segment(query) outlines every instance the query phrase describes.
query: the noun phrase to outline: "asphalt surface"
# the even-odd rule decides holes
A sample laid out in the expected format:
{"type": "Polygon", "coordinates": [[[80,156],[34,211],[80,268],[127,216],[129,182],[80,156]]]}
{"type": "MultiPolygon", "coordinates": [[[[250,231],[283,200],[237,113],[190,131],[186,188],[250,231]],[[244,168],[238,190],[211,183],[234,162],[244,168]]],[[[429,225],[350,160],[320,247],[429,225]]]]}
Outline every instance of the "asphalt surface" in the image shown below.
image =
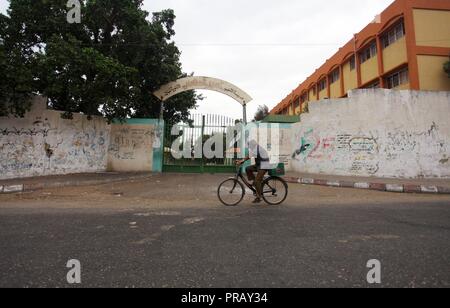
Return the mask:
{"type": "Polygon", "coordinates": [[[34,193],[0,196],[0,287],[218,287],[222,288],[309,287],[450,287],[450,198],[442,196],[411,195],[296,185],[290,185],[290,196],[284,205],[276,207],[250,205],[248,197],[240,207],[226,208],[218,203],[214,189],[224,176],[164,176],[146,180],[95,186],[38,191],[34,193]],[[66,263],[74,258],[81,262],[81,285],[68,285],[66,263]],[[368,271],[367,262],[374,258],[381,262],[381,285],[369,285],[366,279],[368,271]]]}

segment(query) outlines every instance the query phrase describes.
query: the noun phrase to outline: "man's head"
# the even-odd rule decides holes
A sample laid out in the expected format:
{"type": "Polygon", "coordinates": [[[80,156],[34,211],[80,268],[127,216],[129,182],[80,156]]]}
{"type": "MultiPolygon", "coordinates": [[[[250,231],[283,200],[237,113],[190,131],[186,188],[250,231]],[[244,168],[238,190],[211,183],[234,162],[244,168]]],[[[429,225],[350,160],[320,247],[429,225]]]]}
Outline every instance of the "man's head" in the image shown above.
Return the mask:
{"type": "Polygon", "coordinates": [[[257,142],[253,139],[251,140],[250,140],[248,144],[250,149],[254,149],[258,146],[257,142]]]}

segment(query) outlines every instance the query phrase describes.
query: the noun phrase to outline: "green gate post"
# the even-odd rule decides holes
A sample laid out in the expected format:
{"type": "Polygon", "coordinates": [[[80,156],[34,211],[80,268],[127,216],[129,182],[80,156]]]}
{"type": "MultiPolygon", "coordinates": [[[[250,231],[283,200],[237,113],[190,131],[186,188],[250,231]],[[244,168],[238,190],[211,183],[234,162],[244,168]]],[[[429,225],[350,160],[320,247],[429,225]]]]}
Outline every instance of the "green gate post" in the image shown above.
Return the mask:
{"type": "Polygon", "coordinates": [[[160,173],[164,172],[163,171],[164,160],[165,150],[164,144],[165,142],[165,121],[160,119],[158,120],[157,129],[157,137],[159,137],[160,141],[160,147],[159,149],[155,148],[153,149],[154,153],[153,159],[154,159],[153,167],[155,172],[160,173]]]}

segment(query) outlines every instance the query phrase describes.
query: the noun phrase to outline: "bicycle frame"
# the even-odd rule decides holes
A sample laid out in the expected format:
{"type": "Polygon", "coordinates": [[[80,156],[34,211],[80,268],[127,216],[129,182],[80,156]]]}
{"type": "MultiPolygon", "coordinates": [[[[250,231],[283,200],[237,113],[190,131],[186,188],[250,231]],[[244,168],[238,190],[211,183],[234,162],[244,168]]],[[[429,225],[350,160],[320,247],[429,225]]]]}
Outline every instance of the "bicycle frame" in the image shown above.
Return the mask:
{"type": "MultiPolygon", "coordinates": [[[[241,180],[247,188],[248,188],[255,194],[257,193],[256,188],[248,182],[245,176],[242,171],[242,165],[237,167],[237,172],[234,178],[232,179],[235,179],[237,181],[241,180]]],[[[268,185],[271,190],[272,191],[264,191],[262,192],[263,194],[268,193],[272,193],[276,190],[269,185],[268,185]]],[[[279,177],[270,176],[266,175],[263,181],[267,179],[268,178],[277,178],[279,177]]],[[[236,187],[236,183],[235,185],[232,190],[233,192],[236,187]]]]}
{"type": "MultiPolygon", "coordinates": [[[[235,177],[233,178],[238,181],[241,179],[245,186],[251,190],[252,192],[256,194],[256,190],[254,186],[249,183],[243,174],[242,170],[242,166],[239,166],[235,177]]],[[[236,187],[233,187],[233,191],[234,189],[236,187]]]]}

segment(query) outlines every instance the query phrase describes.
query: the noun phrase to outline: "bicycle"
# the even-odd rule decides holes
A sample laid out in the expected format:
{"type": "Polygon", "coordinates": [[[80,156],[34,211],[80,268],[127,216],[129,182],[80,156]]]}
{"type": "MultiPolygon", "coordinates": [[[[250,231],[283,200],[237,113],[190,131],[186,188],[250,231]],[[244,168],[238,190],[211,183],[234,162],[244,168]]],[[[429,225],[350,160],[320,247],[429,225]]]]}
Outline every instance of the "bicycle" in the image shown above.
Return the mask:
{"type": "MultiPolygon", "coordinates": [[[[235,176],[226,180],[220,184],[217,192],[219,200],[226,206],[236,206],[241,203],[246,193],[246,187],[253,192],[254,196],[256,196],[256,188],[248,182],[242,172],[241,166],[239,165],[235,176]]],[[[263,189],[262,197],[265,202],[270,205],[280,205],[285,201],[288,195],[288,184],[284,179],[276,175],[276,169],[269,171],[269,175],[264,178],[262,185],[262,191],[263,189]]],[[[282,167],[284,171],[284,165],[282,167]]]]}

